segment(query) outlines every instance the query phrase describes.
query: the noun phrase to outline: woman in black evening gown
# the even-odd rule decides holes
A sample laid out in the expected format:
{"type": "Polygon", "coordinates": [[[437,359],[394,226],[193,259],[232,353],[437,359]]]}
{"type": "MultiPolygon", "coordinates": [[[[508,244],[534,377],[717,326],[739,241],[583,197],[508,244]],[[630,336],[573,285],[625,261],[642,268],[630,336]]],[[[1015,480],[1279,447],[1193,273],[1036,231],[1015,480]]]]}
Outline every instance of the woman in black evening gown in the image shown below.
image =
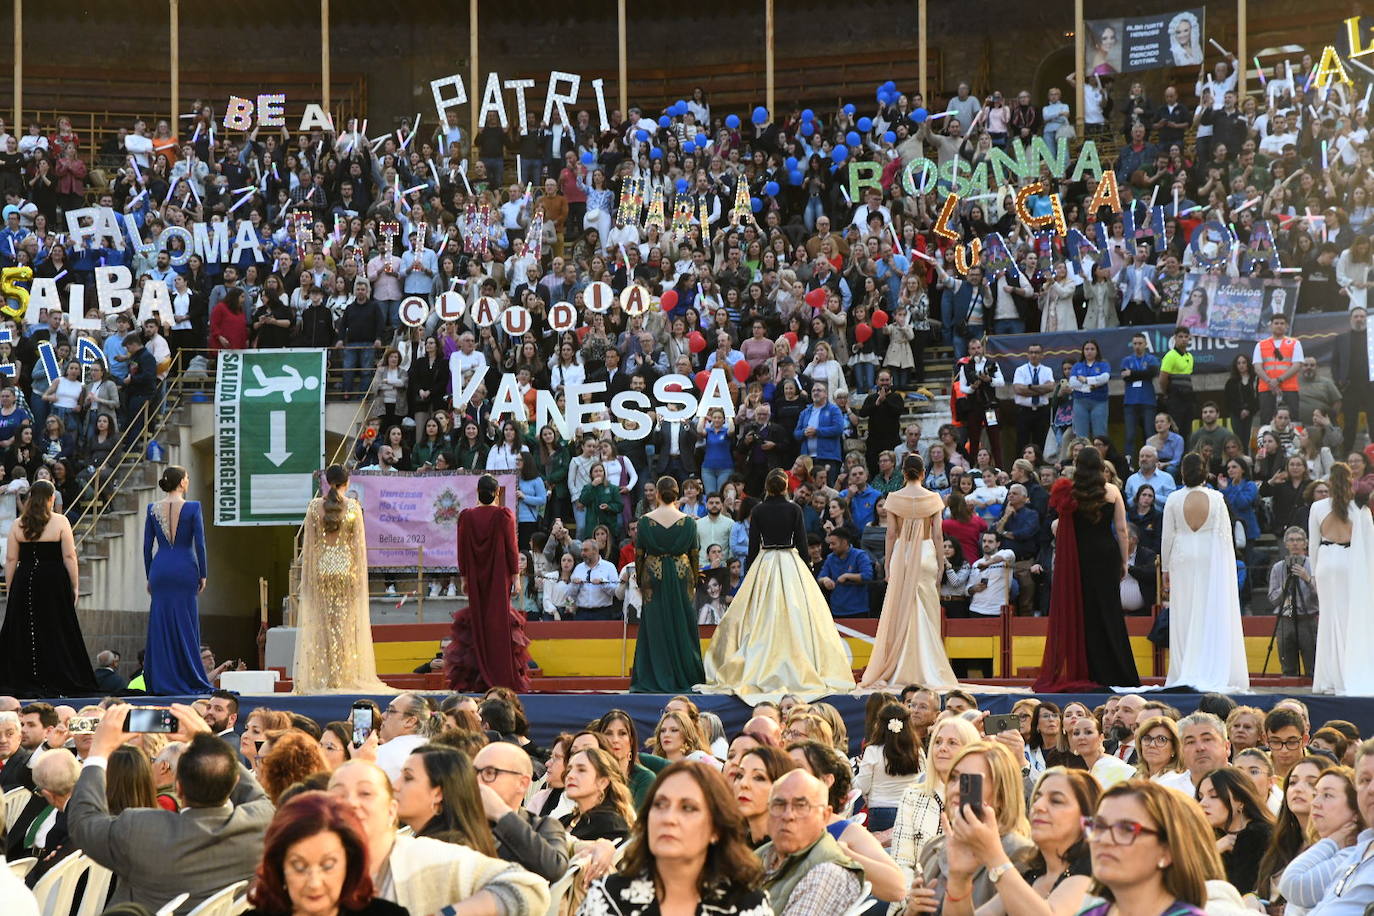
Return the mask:
{"type": "Polygon", "coordinates": [[[1140,684],[1120,601],[1120,582],[1126,574],[1128,553],[1124,498],[1115,485],[1105,482],[1101,452],[1089,445],[1078,453],[1072,482],[1064,478],[1056,481],[1051,493],[1051,507],[1058,513],[1048,635],[1040,675],[1033,687],[1036,693],[1089,691],[1105,687],[1134,687],[1140,684]]]}
{"type": "Polygon", "coordinates": [[[71,527],[65,516],[53,512],[54,488],[50,482],[39,480],[31,486],[20,517],[11,528],[8,539],[5,568],[8,598],[4,622],[0,629],[0,692],[22,697],[93,697],[99,695],[74,608],[79,582],[75,543],[71,527]]]}

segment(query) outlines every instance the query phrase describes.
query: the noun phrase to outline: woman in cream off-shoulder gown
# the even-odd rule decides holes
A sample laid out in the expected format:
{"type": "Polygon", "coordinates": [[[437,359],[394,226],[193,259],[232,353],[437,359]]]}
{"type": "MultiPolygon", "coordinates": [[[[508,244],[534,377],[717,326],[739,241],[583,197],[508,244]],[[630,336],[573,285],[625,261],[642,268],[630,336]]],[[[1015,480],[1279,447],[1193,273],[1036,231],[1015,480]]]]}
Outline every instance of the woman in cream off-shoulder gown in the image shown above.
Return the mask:
{"type": "Polygon", "coordinates": [[[336,464],[325,470],[327,488],[323,496],[312,500],[306,513],[292,691],[298,694],[325,693],[396,693],[377,678],[371,633],[363,514],[357,501],[345,495],[349,480],[348,470],[336,464]]]}
{"type": "Polygon", "coordinates": [[[919,684],[935,689],[946,689],[958,685],[943,643],[938,583],[944,558],[941,522],[943,503],[939,495],[923,487],[924,464],[920,456],[909,452],[903,459],[902,471],[906,486],[886,496],[888,519],[884,567],[888,575],[888,584],[872,655],[858,686],[863,689],[881,690],[919,684]]]}

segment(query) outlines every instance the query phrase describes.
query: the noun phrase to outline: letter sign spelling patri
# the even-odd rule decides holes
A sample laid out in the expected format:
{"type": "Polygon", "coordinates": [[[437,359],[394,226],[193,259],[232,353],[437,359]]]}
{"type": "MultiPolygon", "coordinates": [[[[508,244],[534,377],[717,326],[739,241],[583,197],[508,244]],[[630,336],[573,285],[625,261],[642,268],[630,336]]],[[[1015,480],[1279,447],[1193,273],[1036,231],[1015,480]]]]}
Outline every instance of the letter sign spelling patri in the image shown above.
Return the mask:
{"type": "Polygon", "coordinates": [[[324,413],[326,354],[323,350],[287,349],[264,351],[221,351],[216,396],[216,486],[214,523],[220,526],[300,524],[314,491],[313,476],[324,462],[324,413]]]}

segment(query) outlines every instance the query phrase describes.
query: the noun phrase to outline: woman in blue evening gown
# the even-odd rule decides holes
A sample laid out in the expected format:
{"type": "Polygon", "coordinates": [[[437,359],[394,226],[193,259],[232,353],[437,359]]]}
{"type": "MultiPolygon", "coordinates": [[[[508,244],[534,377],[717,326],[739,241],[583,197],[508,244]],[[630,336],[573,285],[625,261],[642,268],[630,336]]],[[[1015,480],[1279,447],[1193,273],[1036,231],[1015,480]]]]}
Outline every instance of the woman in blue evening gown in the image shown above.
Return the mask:
{"type": "Polygon", "coordinates": [[[151,601],[145,664],[151,694],[180,696],[204,694],[212,689],[201,661],[198,595],[204,588],[208,571],[201,503],[185,500],[189,477],[184,467],[168,466],[158,483],[168,497],[149,505],[145,522],[144,561],[151,601]]]}

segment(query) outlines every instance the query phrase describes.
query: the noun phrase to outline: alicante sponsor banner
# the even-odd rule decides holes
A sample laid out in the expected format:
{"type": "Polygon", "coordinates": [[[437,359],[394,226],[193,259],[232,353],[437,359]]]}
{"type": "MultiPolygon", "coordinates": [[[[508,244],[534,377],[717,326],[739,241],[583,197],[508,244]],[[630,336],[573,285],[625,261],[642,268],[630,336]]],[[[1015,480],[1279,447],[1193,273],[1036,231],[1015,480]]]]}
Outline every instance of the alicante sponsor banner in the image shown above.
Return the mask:
{"type": "MultiPolygon", "coordinates": [[[[1131,339],[1137,332],[1145,335],[1149,351],[1161,357],[1173,344],[1175,325],[1147,325],[1143,326],[1047,333],[988,336],[985,340],[987,353],[998,361],[1006,378],[1027,359],[1027,348],[1032,343],[1042,344],[1044,364],[1050,366],[1058,377],[1062,361],[1079,361],[1082,344],[1089,338],[1099,343],[1102,358],[1112,366],[1114,378],[1119,378],[1119,368],[1125,356],[1131,353],[1131,339]]],[[[1338,341],[1346,339],[1350,330],[1349,317],[1344,313],[1304,313],[1294,317],[1290,334],[1302,342],[1305,355],[1315,357],[1320,365],[1329,366],[1338,341]]],[[[1255,339],[1239,340],[1193,336],[1191,350],[1195,358],[1195,375],[1229,373],[1235,356],[1242,353],[1249,357],[1253,352],[1255,339]]]]}
{"type": "MultiPolygon", "coordinates": [[[[363,511],[369,569],[450,573],[457,572],[456,529],[459,512],[477,505],[477,483],[483,472],[464,471],[444,472],[402,472],[356,471],[351,475],[348,493],[359,501],[363,511]]],[[[493,473],[501,488],[498,502],[516,511],[517,475],[510,472],[493,473]]]]}
{"type": "Polygon", "coordinates": [[[216,436],[214,524],[229,526],[300,524],[315,490],[314,475],[324,461],[324,409],[326,352],[318,349],[284,349],[256,351],[221,351],[218,358],[215,411],[216,436]]]}

